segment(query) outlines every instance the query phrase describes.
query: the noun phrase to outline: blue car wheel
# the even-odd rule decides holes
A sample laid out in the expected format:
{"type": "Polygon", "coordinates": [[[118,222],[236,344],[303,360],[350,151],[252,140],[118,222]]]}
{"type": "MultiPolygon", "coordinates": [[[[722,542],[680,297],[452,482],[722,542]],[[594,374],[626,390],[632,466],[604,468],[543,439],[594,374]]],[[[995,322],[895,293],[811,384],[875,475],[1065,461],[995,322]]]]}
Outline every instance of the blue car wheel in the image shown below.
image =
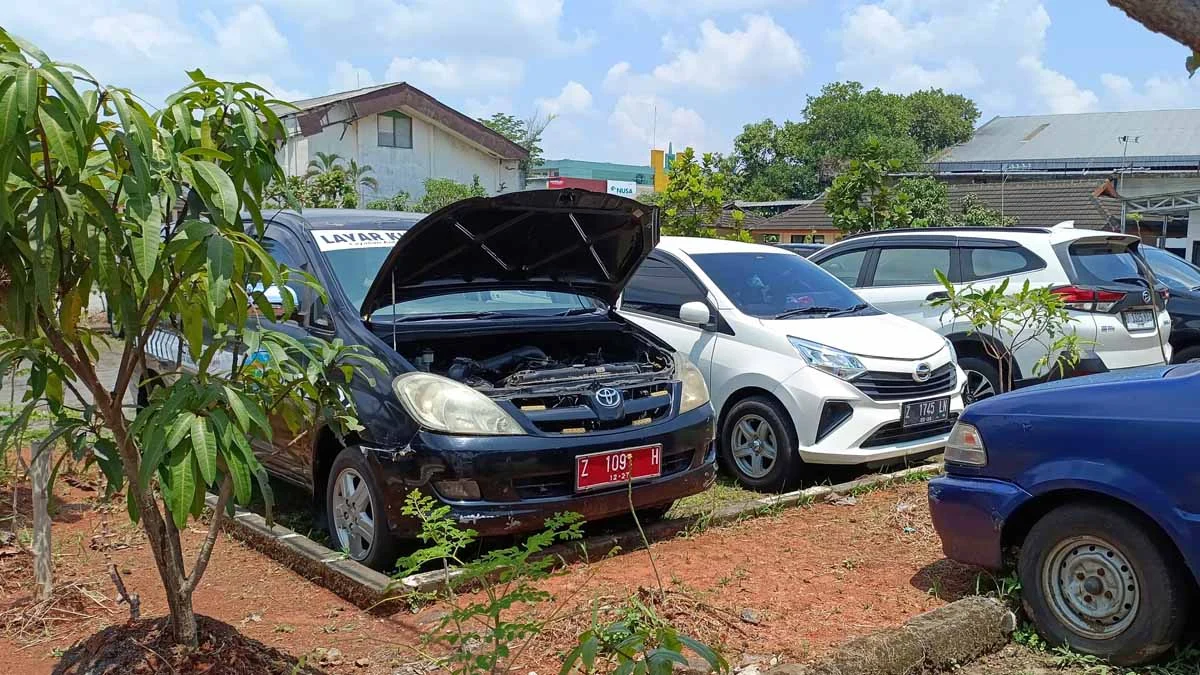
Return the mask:
{"type": "Polygon", "coordinates": [[[1106,659],[1117,665],[1135,665],[1147,662],[1171,648],[1180,637],[1186,621],[1189,590],[1174,548],[1155,526],[1136,513],[1116,507],[1088,504],[1073,504],[1054,509],[1035,524],[1021,546],[1019,569],[1025,610],[1048,641],[1106,659]]]}

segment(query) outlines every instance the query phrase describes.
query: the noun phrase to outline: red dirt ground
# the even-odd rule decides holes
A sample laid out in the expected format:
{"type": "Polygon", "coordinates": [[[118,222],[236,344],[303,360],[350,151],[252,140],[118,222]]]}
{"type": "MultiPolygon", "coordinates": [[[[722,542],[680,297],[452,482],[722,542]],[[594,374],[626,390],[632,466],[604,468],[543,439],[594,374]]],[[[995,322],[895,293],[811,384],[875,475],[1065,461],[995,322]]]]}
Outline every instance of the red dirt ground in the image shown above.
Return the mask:
{"type": "MultiPolygon", "coordinates": [[[[842,641],[890,625],[974,590],[974,571],[944,560],[928,517],[924,482],[862,494],[855,505],[818,504],[655,544],[651,549],[669,599],[662,611],[694,637],[724,646],[731,659],[742,653],[779,655],[785,661],[806,660],[842,641]]],[[[291,654],[332,673],[390,673],[407,664],[420,664],[419,635],[433,626],[442,609],[434,605],[415,614],[405,609],[389,617],[369,615],[232,538],[222,536],[207,572],[195,594],[195,611],[230,624],[249,637],[291,654]]],[[[7,673],[49,673],[60,654],[78,640],[127,618],[127,607],[116,604],[106,565],[116,563],[130,592],[140,593],[143,617],[161,616],[166,610],[153,561],[140,530],[128,522],[120,496],[108,505],[78,480],[73,488],[60,482],[60,505],[55,517],[56,580],[78,596],[81,587],[93,596],[74,597],[41,634],[39,624],[28,624],[20,634],[0,635],[0,661],[7,673]]],[[[556,600],[546,606],[568,615],[526,650],[519,666],[548,672],[589,618],[563,609],[584,608],[593,600],[619,601],[643,588],[659,586],[645,550],[627,552],[599,562],[575,565],[541,584],[556,600]]],[[[0,613],[29,599],[31,576],[28,555],[0,545],[0,613]]],[[[196,522],[183,534],[186,551],[195,551],[204,531],[196,522]]],[[[0,494],[0,514],[7,515],[11,491],[0,494]]]]}

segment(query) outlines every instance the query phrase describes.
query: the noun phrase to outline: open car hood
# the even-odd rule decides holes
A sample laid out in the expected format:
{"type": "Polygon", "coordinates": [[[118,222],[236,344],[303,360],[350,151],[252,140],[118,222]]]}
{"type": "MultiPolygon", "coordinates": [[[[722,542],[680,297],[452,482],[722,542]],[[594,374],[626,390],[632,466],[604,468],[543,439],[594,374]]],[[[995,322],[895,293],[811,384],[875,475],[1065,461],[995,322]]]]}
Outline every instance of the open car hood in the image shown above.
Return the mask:
{"type": "Polygon", "coordinates": [[[659,242],[658,209],[627,198],[581,190],[565,189],[523,191],[459,201],[427,216],[411,228],[392,249],[364,299],[361,311],[364,317],[395,302],[433,295],[473,290],[516,288],[572,292],[614,304],[632,274],[659,242]]]}

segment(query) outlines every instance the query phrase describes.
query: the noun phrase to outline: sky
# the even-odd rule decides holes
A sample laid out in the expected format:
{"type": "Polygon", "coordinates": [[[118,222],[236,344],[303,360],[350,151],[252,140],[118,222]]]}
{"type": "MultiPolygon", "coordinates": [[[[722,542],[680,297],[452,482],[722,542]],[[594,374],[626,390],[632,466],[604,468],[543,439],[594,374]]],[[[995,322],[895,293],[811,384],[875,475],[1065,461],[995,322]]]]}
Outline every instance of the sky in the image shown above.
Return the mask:
{"type": "Polygon", "coordinates": [[[691,146],[700,151],[727,151],[743,125],[764,119],[799,120],[806,100],[828,82],[851,79],[898,94],[935,86],[973,98],[982,112],[980,124],[994,116],[1192,107],[1200,106],[1200,77],[1190,81],[1184,67],[1187,50],[1163,36],[1152,33],[1101,0],[464,0],[13,0],[0,3],[0,26],[37,43],[56,60],[81,64],[106,83],[128,87],[154,105],[186,82],[184,71],[198,67],[218,78],[256,81],[287,101],[391,81],[406,81],[471,116],[555,114],[542,142],[546,157],[647,164],[650,147],[691,146]]]}

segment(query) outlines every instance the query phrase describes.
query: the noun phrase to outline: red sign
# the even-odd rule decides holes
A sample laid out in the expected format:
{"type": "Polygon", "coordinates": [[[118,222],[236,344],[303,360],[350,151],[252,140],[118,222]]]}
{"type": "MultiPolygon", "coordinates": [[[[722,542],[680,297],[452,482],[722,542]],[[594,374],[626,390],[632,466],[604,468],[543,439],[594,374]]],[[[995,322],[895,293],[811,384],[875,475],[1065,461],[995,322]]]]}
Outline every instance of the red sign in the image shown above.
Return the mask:
{"type": "Polygon", "coordinates": [[[584,455],[576,457],[576,489],[580,491],[621,484],[646,478],[659,477],[662,471],[662,445],[653,445],[584,455]]]}
{"type": "Polygon", "coordinates": [[[569,177],[558,177],[547,179],[547,189],[576,188],[604,193],[607,191],[607,182],[603,180],[569,177]]]}

